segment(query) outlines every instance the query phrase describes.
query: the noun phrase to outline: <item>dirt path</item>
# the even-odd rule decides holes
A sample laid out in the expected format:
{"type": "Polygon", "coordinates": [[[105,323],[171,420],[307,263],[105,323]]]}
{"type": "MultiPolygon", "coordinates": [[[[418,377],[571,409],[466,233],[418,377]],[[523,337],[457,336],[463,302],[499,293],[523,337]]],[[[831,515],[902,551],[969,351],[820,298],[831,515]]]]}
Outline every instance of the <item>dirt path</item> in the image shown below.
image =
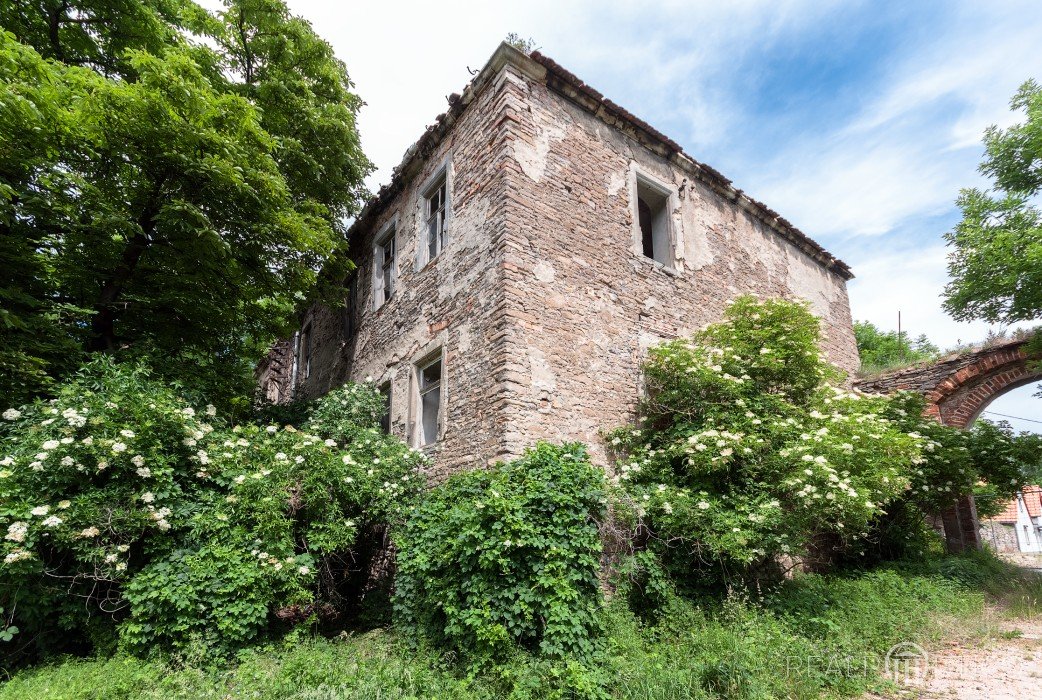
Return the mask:
{"type": "Polygon", "coordinates": [[[929,670],[919,682],[912,681],[890,697],[929,700],[1028,700],[1042,697],[1042,619],[1001,621],[987,638],[970,641],[953,641],[931,652],[929,659],[929,670]]]}

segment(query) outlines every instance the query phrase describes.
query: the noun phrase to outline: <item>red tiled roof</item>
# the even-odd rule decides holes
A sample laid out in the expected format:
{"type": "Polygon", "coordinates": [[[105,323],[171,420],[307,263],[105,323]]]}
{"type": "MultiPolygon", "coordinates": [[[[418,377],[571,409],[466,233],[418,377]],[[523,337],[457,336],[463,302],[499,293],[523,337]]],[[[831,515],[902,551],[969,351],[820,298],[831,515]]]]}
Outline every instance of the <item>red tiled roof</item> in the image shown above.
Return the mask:
{"type": "MultiPolygon", "coordinates": [[[[1022,492],[1024,500],[1029,516],[1033,518],[1042,516],[1042,487],[1035,485],[1030,485],[1023,488],[1022,492]]],[[[1017,522],[1017,499],[1011,499],[1004,504],[1004,509],[997,515],[992,518],[992,520],[1005,523],[1017,522]]]]}
{"type": "Polygon", "coordinates": [[[1029,516],[1034,517],[1038,517],[1042,516],[1042,487],[1035,485],[1027,486],[1023,489],[1023,495],[1029,516]]]}

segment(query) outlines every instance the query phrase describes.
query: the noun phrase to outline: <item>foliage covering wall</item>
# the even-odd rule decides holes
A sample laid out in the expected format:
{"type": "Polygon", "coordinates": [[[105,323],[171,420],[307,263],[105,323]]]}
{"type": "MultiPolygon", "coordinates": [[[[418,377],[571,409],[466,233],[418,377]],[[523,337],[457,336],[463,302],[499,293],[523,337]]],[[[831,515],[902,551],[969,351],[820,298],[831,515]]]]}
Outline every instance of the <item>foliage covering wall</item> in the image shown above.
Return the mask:
{"type": "Polygon", "coordinates": [[[0,556],[0,604],[11,623],[43,650],[62,647],[70,638],[111,645],[117,643],[132,649],[184,647],[192,643],[228,649],[259,637],[278,617],[297,622],[321,615],[347,577],[361,531],[397,521],[423,484],[419,473],[424,457],[381,431],[377,420],[383,399],[372,385],[349,385],[326,396],[315,409],[316,420],[297,429],[290,425],[226,424],[213,406],[197,409],[141,369],[101,360],[90,365],[52,399],[5,411],[0,436],[0,556]]]}

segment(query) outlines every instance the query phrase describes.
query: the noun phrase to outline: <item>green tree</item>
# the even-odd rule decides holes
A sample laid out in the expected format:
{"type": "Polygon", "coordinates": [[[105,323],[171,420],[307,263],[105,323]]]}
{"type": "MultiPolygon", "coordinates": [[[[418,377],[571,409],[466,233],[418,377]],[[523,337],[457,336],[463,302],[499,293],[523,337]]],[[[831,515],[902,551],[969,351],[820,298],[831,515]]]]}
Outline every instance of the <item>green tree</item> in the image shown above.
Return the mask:
{"type": "Polygon", "coordinates": [[[958,320],[980,319],[995,323],[1011,323],[1036,319],[1042,316],[1042,213],[1033,202],[1042,189],[1042,86],[1030,80],[1023,84],[1011,102],[1012,109],[1025,111],[1026,122],[1004,129],[992,126],[985,133],[984,142],[986,153],[979,170],[992,181],[993,190],[964,189],[957,201],[964,217],[946,237],[952,248],[949,258],[949,271],[953,279],[945,290],[945,309],[958,320]]]}
{"type": "Polygon", "coordinates": [[[46,389],[48,380],[76,366],[84,353],[161,358],[155,369],[214,398],[228,398],[248,391],[251,365],[275,336],[286,331],[296,305],[311,296],[333,296],[337,285],[319,288],[319,269],[330,271],[322,280],[340,281],[347,269],[345,225],[364,195],[362,181],[371,166],[361,151],[354,118],[360,105],[344,66],[304,20],[291,16],[282,0],[227,0],[224,10],[211,15],[187,0],[56,2],[5,3],[0,20],[9,31],[0,40],[0,252],[4,266],[0,392],[24,400],[46,389]]]}
{"type": "Polygon", "coordinates": [[[894,331],[884,331],[868,321],[859,321],[854,323],[854,332],[861,359],[862,372],[872,372],[916,362],[934,359],[940,350],[923,334],[913,339],[904,334],[899,334],[894,331]]]}

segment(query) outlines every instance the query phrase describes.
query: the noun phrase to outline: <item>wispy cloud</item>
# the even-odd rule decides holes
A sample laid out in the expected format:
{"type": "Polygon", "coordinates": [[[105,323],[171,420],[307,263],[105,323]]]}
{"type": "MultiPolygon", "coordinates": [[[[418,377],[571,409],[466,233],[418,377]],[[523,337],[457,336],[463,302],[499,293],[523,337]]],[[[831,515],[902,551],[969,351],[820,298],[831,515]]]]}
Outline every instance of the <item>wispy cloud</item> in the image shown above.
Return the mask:
{"type": "Polygon", "coordinates": [[[513,4],[468,3],[463,1],[374,3],[359,6],[321,0],[288,0],[292,9],[310,20],[346,62],[359,91],[368,104],[359,118],[364,147],[379,169],[371,181],[373,187],[386,180],[406,148],[446,105],[445,96],[462,88],[470,77],[465,68],[478,69],[509,31],[534,38],[545,51],[635,113],[694,148],[738,136],[734,126],[743,115],[733,90],[734,70],[758,47],[795,36],[852,3],[835,0],[740,0],[733,2],[597,2],[593,0],[565,3],[542,0],[513,4]]]}
{"type": "MultiPolygon", "coordinates": [[[[930,216],[951,208],[960,187],[977,184],[976,166],[983,129],[991,123],[1008,124],[1016,118],[1008,111],[1008,101],[1018,85],[1028,77],[1042,75],[1042,13],[1027,10],[1024,3],[966,4],[954,7],[946,29],[901,55],[877,84],[866,86],[864,105],[849,121],[802,135],[788,142],[757,178],[753,188],[800,225],[826,240],[853,235],[885,236],[910,218],[930,216]]],[[[940,231],[923,231],[923,237],[937,241],[940,231]]]]}

